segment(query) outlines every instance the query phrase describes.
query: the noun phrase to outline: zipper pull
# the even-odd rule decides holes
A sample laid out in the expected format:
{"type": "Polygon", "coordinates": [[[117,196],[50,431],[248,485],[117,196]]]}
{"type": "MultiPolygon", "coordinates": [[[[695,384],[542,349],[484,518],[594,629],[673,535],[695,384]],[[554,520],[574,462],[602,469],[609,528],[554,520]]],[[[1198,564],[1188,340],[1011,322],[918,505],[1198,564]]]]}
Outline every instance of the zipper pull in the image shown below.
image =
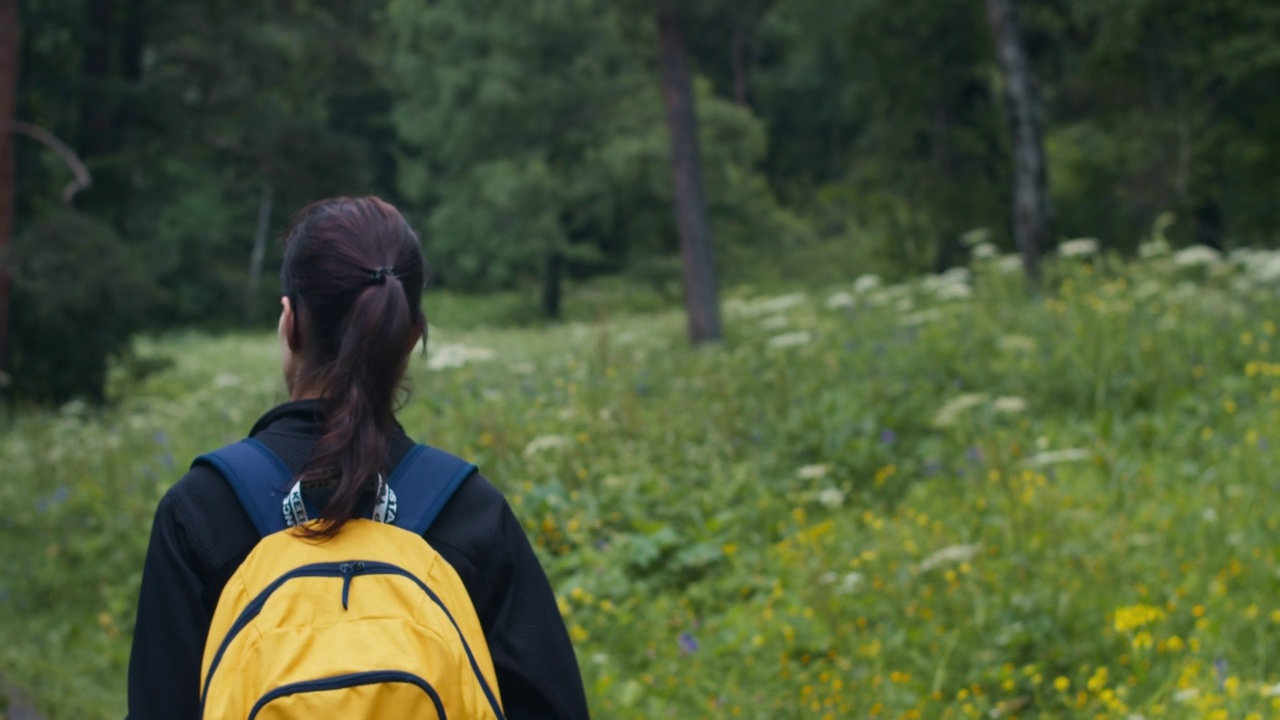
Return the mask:
{"type": "Polygon", "coordinates": [[[342,603],[344,610],[348,609],[349,590],[353,576],[363,570],[366,564],[363,561],[342,563],[339,568],[343,578],[342,603]]]}

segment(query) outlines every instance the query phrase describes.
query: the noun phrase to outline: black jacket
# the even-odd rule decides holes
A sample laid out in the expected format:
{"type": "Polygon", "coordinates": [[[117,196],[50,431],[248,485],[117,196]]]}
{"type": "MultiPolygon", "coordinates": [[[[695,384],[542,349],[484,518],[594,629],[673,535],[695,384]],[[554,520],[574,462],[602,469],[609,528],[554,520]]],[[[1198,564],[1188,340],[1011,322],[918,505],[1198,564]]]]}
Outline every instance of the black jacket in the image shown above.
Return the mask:
{"type": "MultiPolygon", "coordinates": [[[[201,465],[192,469],[159,501],[144,569],[128,676],[129,720],[182,720],[198,718],[200,673],[205,638],[222,588],[260,538],[229,484],[213,469],[201,465]]],[[[457,571],[470,595],[488,641],[506,714],[513,720],[528,718],[588,718],[588,711],[576,659],[552,589],[520,525],[501,493],[478,472],[463,482],[424,536],[457,571]]],[[[309,458],[322,430],[322,407],[318,401],[298,401],[276,407],[261,418],[249,433],[274,451],[296,475],[309,458]]],[[[398,427],[390,442],[389,467],[396,465],[415,444],[398,427]]]]}

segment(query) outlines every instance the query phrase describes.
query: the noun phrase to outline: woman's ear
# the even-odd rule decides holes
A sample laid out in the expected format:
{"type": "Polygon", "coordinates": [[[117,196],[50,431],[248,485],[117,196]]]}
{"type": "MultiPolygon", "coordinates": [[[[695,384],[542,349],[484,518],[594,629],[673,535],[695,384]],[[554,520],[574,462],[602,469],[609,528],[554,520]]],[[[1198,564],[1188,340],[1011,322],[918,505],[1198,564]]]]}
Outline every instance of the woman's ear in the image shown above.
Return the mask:
{"type": "Polygon", "coordinates": [[[282,299],[282,310],[279,322],[278,332],[287,350],[293,353],[298,353],[301,348],[301,339],[298,331],[297,316],[289,297],[285,296],[282,299]]]}

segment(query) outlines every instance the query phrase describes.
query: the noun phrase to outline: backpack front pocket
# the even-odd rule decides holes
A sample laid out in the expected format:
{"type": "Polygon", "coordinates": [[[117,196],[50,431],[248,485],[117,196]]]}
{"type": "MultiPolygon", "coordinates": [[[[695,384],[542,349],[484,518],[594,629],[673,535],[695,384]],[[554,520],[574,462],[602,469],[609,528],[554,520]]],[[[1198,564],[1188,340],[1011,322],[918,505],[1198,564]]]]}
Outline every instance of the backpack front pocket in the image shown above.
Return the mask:
{"type": "Polygon", "coordinates": [[[298,682],[276,688],[259,699],[250,712],[247,720],[283,720],[301,717],[315,718],[364,716],[377,718],[422,717],[422,703],[424,694],[432,701],[438,720],[447,720],[443,705],[435,689],[424,678],[402,671],[367,671],[298,682]]]}

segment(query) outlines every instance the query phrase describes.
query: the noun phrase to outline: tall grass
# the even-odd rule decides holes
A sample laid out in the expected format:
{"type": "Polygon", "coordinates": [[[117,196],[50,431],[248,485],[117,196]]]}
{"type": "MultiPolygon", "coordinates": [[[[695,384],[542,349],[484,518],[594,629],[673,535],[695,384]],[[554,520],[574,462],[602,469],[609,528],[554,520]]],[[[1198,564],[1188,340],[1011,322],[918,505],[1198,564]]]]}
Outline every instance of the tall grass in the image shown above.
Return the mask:
{"type": "MultiPolygon", "coordinates": [[[[1227,260],[1187,252],[1130,263],[1096,255],[1058,260],[1038,297],[1027,294],[1009,257],[978,261],[976,269],[885,287],[870,278],[795,295],[733,298],[724,304],[729,338],[718,348],[689,349],[679,315],[616,316],[540,329],[465,331],[452,322],[433,333],[431,354],[412,369],[414,393],[400,420],[418,438],[470,457],[507,493],[557,588],[597,717],[1158,718],[1261,718],[1280,707],[1280,606],[1274,502],[1280,404],[1275,257],[1251,252],[1227,260]]],[[[274,337],[183,337],[141,345],[140,354],[172,354],[175,366],[133,387],[118,407],[101,414],[79,406],[20,417],[1,436],[0,672],[30,688],[55,718],[120,716],[129,633],[151,512],[193,455],[237,438],[281,395],[274,337]]]]}

